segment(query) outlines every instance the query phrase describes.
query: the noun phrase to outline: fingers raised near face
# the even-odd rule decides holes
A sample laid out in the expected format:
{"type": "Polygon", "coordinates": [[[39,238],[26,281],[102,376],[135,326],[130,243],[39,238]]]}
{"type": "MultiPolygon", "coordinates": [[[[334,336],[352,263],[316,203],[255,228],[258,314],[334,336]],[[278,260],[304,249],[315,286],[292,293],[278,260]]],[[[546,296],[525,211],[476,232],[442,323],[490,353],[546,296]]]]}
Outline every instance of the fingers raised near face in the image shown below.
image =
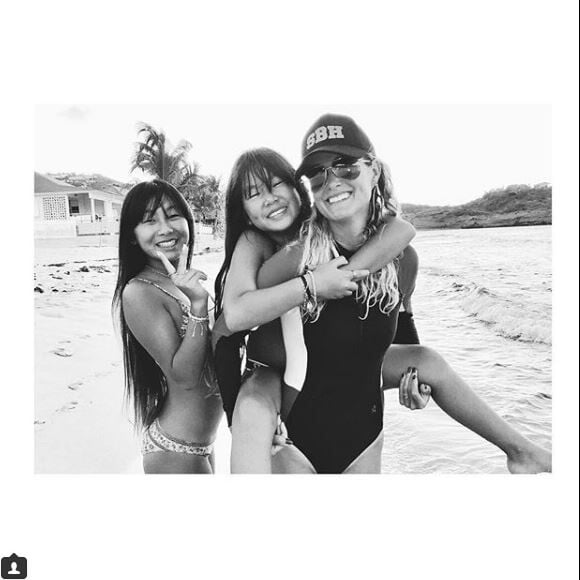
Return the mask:
{"type": "Polygon", "coordinates": [[[189,280],[192,284],[199,282],[201,280],[205,280],[208,278],[200,271],[194,271],[189,280]]]}
{"type": "Polygon", "coordinates": [[[167,257],[160,251],[157,252],[158,257],[161,261],[167,272],[170,276],[176,273],[176,270],[167,257]]]}
{"type": "Polygon", "coordinates": [[[178,273],[182,274],[186,271],[187,267],[188,245],[184,244],[181,251],[178,264],[177,271],[178,273]]]}
{"type": "Polygon", "coordinates": [[[207,276],[204,272],[197,270],[189,270],[180,276],[182,280],[188,283],[193,283],[197,282],[201,280],[207,280],[207,276]]]}

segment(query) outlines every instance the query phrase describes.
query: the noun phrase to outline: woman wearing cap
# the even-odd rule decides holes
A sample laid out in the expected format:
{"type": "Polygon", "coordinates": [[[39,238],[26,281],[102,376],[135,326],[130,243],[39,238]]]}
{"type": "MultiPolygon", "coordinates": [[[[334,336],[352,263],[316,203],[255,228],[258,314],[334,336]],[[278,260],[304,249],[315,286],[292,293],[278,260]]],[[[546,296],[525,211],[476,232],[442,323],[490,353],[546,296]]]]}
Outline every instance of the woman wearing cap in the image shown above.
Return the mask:
{"type": "MultiPolygon", "coordinates": [[[[216,322],[212,334],[216,360],[216,369],[224,406],[233,433],[232,472],[271,472],[270,448],[276,419],[276,409],[280,407],[280,374],[276,369],[284,367],[284,349],[281,343],[279,317],[302,329],[299,311],[297,324],[292,312],[284,314],[304,301],[308,282],[299,276],[267,290],[257,290],[256,279],[259,268],[277,249],[295,238],[301,225],[310,213],[310,199],[305,191],[298,192],[295,187],[294,168],[278,153],[265,148],[245,152],[235,163],[226,193],[226,227],[225,260],[216,281],[216,322]],[[263,325],[251,335],[248,344],[248,359],[240,403],[234,408],[241,384],[240,369],[240,347],[247,329],[263,325]]],[[[377,268],[397,256],[414,235],[414,227],[394,216],[384,216],[378,235],[368,241],[347,266],[345,257],[332,260],[310,274],[310,284],[315,284],[320,297],[330,299],[352,294],[356,289],[354,276],[366,276],[369,270],[360,270],[366,266],[377,268]]],[[[294,369],[304,351],[298,347],[298,359],[288,356],[287,375],[296,375],[294,369]]],[[[299,343],[290,339],[288,347],[299,343]]]]}
{"type": "MultiPolygon", "coordinates": [[[[436,403],[451,416],[506,452],[509,471],[532,473],[551,470],[551,454],[526,439],[490,409],[434,350],[418,345],[392,345],[401,298],[396,263],[392,261],[378,269],[369,266],[372,274],[359,282],[355,293],[336,300],[321,300],[312,276],[307,274],[308,295],[302,310],[305,319],[304,336],[308,354],[306,379],[286,422],[289,436],[303,457],[297,458],[297,449],[285,448],[273,460],[281,470],[326,473],[359,472],[379,472],[382,443],[383,413],[381,378],[386,388],[396,388],[408,367],[417,367],[422,382],[431,385],[436,403]]],[[[336,252],[349,259],[379,227],[390,192],[390,183],[382,165],[378,162],[371,141],[352,119],[338,115],[325,115],[314,124],[304,139],[302,163],[297,172],[313,195],[315,207],[312,217],[306,222],[300,242],[280,251],[260,268],[257,285],[264,287],[282,283],[291,276],[316,269],[333,258],[336,252]]],[[[403,389],[401,397],[408,398],[408,393],[403,389]]]]}

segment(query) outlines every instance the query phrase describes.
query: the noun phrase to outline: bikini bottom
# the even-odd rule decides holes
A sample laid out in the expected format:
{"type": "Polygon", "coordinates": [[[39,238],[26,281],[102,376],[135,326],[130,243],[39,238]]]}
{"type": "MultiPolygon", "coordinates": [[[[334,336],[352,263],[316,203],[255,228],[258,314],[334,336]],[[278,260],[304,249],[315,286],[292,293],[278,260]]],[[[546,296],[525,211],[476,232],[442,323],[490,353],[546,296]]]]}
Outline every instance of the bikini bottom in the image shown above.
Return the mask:
{"type": "Polygon", "coordinates": [[[206,457],[212,453],[214,444],[204,445],[198,443],[185,441],[171,436],[162,430],[157,418],[143,433],[142,444],[142,455],[157,452],[173,452],[206,457]]]}

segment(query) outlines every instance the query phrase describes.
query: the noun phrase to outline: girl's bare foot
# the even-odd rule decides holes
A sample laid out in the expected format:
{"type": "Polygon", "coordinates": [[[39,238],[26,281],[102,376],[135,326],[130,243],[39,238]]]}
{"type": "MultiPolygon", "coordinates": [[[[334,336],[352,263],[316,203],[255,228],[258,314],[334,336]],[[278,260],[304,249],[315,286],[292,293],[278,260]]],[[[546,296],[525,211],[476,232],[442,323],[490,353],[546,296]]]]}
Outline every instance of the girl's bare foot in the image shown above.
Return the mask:
{"type": "Polygon", "coordinates": [[[552,452],[531,443],[523,449],[518,449],[508,455],[507,464],[508,470],[513,474],[533,474],[552,471],[552,452]]]}

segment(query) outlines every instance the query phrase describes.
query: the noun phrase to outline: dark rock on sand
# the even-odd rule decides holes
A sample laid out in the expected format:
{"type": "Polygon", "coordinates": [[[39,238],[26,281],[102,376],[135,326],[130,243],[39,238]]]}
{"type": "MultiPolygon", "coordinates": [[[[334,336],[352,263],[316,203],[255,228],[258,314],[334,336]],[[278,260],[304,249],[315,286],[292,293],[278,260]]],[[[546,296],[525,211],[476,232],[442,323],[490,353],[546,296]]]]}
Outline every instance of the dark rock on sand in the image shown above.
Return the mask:
{"type": "Polygon", "coordinates": [[[66,348],[62,346],[60,346],[50,351],[54,354],[58,356],[65,357],[69,357],[73,356],[73,351],[70,349],[66,348]]]}

